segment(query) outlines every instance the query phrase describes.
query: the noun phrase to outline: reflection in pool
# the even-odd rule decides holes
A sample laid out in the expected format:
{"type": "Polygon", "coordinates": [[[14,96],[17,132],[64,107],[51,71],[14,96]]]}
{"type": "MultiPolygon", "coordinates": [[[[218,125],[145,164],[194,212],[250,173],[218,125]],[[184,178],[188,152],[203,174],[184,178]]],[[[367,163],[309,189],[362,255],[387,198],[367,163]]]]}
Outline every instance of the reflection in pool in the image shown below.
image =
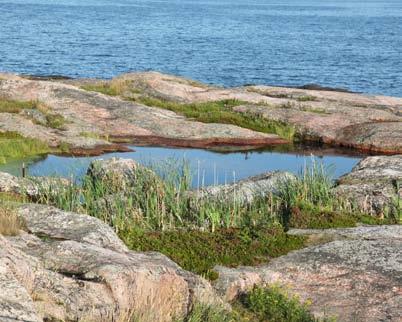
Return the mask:
{"type": "MultiPolygon", "coordinates": [[[[29,175],[40,176],[53,175],[78,178],[84,174],[90,162],[95,159],[117,157],[134,159],[143,164],[156,163],[170,159],[177,160],[185,159],[189,162],[194,176],[193,186],[196,186],[203,181],[205,185],[229,182],[265,172],[276,170],[281,170],[299,173],[305,166],[312,163],[312,156],[293,153],[285,153],[261,150],[242,152],[221,153],[199,149],[182,149],[159,147],[133,147],[135,152],[117,153],[111,153],[98,157],[81,157],[77,158],[49,155],[43,159],[27,161],[29,175]]],[[[350,171],[361,158],[358,156],[336,155],[315,156],[317,161],[332,169],[335,178],[350,171]]],[[[19,175],[23,160],[0,166],[0,171],[5,171],[19,175]]]]}

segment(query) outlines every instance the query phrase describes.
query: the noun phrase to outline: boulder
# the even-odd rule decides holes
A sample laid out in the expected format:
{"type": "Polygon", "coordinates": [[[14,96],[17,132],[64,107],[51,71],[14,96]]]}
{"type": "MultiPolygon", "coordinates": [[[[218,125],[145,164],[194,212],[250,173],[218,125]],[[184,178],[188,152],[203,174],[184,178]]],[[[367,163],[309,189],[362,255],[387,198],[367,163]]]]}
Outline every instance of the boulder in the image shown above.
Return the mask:
{"type": "Polygon", "coordinates": [[[29,204],[18,207],[17,214],[23,219],[25,227],[29,232],[44,239],[59,240],[73,240],[79,242],[85,243],[120,252],[129,251],[124,244],[116,235],[111,227],[105,224],[99,219],[86,215],[67,212],[58,209],[54,207],[35,204],[29,204]]]}
{"type": "Polygon", "coordinates": [[[366,213],[379,216],[386,216],[391,215],[397,218],[402,215],[402,155],[395,155],[393,156],[378,156],[365,158],[356,165],[351,172],[341,177],[338,181],[338,185],[335,189],[336,194],[340,197],[347,200],[359,208],[359,210],[366,213]]]}
{"type": "Polygon", "coordinates": [[[34,321],[51,320],[74,321],[103,321],[128,320],[133,317],[143,321],[170,321],[184,317],[195,303],[216,304],[222,303],[206,280],[182,269],[164,255],[157,253],[142,253],[129,251],[113,233],[109,227],[96,219],[62,211],[46,206],[27,204],[15,210],[26,220],[27,231],[13,237],[0,237],[0,283],[8,293],[0,305],[0,316],[7,321],[34,321]]]}
{"type": "MultiPolygon", "coordinates": [[[[402,226],[361,227],[346,229],[331,229],[326,239],[332,241],[321,245],[311,246],[301,250],[294,251],[289,254],[273,260],[269,264],[258,267],[246,267],[234,268],[214,267],[220,276],[214,285],[217,292],[227,300],[232,300],[242,293],[250,290],[256,285],[267,285],[278,284],[287,289],[291,294],[299,296],[302,301],[308,301],[312,303],[310,308],[315,317],[335,317],[340,321],[363,321],[367,322],[384,321],[400,321],[402,317],[400,308],[402,307],[402,254],[400,250],[402,246],[402,226]]],[[[297,230],[295,234],[326,234],[326,230],[297,230]]]]}
{"type": "Polygon", "coordinates": [[[291,173],[278,171],[274,171],[255,176],[250,177],[231,184],[211,186],[197,190],[194,190],[190,192],[191,197],[197,200],[212,201],[214,200],[231,202],[235,201],[240,204],[251,204],[256,198],[269,196],[270,194],[274,194],[278,192],[279,186],[283,181],[292,180],[296,177],[291,173]]]}
{"type": "Polygon", "coordinates": [[[110,159],[99,159],[91,162],[87,171],[87,174],[94,184],[99,183],[105,186],[109,191],[118,192],[127,192],[131,188],[140,186],[144,189],[152,188],[160,190],[161,194],[163,191],[163,182],[153,171],[139,164],[135,161],[131,159],[112,158],[110,159]]]}

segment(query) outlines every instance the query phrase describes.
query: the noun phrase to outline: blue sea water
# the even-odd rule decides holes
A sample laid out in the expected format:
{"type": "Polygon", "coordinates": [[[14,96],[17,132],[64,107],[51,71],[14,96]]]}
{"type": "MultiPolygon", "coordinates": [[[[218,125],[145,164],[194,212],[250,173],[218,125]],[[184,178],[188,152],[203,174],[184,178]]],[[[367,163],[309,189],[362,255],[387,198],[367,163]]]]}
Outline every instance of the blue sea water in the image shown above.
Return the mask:
{"type": "Polygon", "coordinates": [[[129,71],[156,70],[179,75],[218,85],[233,86],[251,83],[295,86],[310,83],[316,83],[327,86],[347,88],[354,91],[402,96],[402,0],[214,0],[167,0],[163,1],[131,0],[0,0],[0,70],[41,75],[56,74],[77,77],[94,77],[107,78],[129,71]]]}

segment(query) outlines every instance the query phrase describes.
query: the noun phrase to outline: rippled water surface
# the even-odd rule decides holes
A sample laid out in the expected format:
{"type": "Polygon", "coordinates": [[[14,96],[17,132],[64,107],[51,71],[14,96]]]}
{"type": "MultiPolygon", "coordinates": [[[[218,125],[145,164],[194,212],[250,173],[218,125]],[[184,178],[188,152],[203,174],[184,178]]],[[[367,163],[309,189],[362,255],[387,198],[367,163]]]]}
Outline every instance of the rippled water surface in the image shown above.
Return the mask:
{"type": "MultiPolygon", "coordinates": [[[[156,147],[132,147],[136,152],[120,153],[109,153],[100,158],[120,157],[133,159],[145,165],[153,165],[163,172],[167,170],[166,165],[170,166],[174,164],[183,165],[183,160],[189,164],[193,178],[193,187],[197,186],[228,183],[251,176],[274,170],[290,171],[296,174],[314,162],[325,167],[333,177],[337,177],[350,171],[360,159],[360,156],[334,155],[317,155],[313,157],[307,154],[289,153],[282,153],[266,150],[259,150],[244,152],[220,153],[199,149],[180,149],[156,147]]],[[[33,161],[21,160],[9,163],[5,165],[0,165],[0,171],[5,171],[17,175],[21,173],[22,162],[28,164],[29,175],[42,176],[52,175],[78,178],[85,174],[90,162],[98,157],[92,157],[74,158],[50,155],[41,160],[33,161]]]]}
{"type": "Polygon", "coordinates": [[[0,70],[36,74],[59,74],[77,77],[109,77],[132,70],[157,70],[193,78],[205,82],[230,86],[251,83],[287,85],[298,85],[313,83],[337,87],[344,87],[357,91],[402,96],[402,0],[365,1],[347,0],[214,0],[167,0],[163,1],[115,0],[0,0],[0,70]]]}

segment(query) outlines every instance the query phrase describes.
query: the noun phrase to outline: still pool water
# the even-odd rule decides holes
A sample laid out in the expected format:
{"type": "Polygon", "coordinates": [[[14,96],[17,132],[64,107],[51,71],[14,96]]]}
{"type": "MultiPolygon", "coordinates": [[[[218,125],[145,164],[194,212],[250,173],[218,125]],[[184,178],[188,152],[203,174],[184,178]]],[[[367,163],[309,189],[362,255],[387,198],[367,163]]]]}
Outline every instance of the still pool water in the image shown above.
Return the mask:
{"type": "MultiPolygon", "coordinates": [[[[106,154],[101,157],[93,157],[75,158],[50,155],[41,160],[31,161],[28,165],[28,171],[30,175],[39,176],[53,175],[78,178],[84,174],[90,162],[95,159],[116,157],[131,158],[145,165],[153,164],[174,163],[180,164],[184,158],[189,163],[193,176],[193,187],[197,186],[227,183],[268,171],[279,170],[290,171],[296,174],[302,170],[306,165],[311,165],[312,160],[321,163],[330,170],[335,178],[350,171],[360,159],[358,156],[332,155],[312,156],[293,153],[283,153],[263,150],[243,152],[221,153],[198,149],[183,149],[152,147],[132,147],[136,152],[106,154]]],[[[18,175],[21,171],[22,161],[17,161],[0,166],[0,171],[6,171],[18,175]]]]}
{"type": "Polygon", "coordinates": [[[176,0],[0,0],[0,71],[8,71],[42,75],[56,74],[77,77],[94,77],[107,78],[129,71],[155,70],[176,74],[219,85],[232,86],[248,83],[287,85],[300,85],[312,83],[370,93],[379,93],[402,97],[402,0],[176,0]]]}

